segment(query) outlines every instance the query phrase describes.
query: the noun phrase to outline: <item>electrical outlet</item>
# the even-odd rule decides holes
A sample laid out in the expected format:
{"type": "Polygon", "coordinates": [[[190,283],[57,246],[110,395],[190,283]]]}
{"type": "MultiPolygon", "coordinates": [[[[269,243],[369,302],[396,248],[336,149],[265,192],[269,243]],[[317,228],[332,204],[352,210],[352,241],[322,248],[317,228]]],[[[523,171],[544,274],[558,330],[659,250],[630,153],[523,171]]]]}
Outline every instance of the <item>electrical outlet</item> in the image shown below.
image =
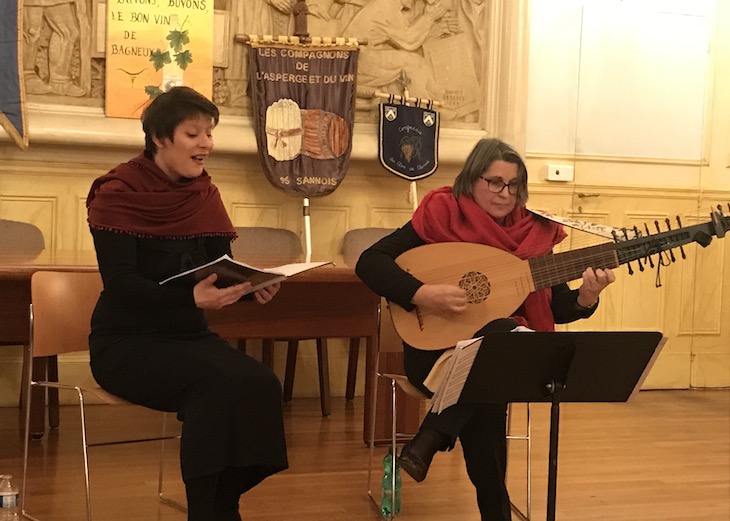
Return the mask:
{"type": "Polygon", "coordinates": [[[574,170],[573,166],[565,165],[548,165],[548,172],[547,179],[550,181],[559,181],[563,182],[572,181],[574,178],[574,170]]]}

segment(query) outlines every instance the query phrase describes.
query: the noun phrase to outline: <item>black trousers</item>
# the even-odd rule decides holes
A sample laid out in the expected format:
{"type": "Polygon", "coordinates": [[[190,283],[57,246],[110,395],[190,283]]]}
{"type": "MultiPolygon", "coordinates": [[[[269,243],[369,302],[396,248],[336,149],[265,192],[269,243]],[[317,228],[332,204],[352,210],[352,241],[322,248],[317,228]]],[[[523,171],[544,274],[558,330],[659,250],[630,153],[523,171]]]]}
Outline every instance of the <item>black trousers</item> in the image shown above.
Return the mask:
{"type": "MultiPolygon", "coordinates": [[[[431,428],[445,435],[448,441],[440,450],[450,450],[454,447],[457,437],[461,442],[468,475],[476,490],[478,504],[483,521],[511,521],[510,501],[505,481],[507,460],[506,421],[507,404],[488,404],[456,404],[438,414],[429,412],[421,424],[421,428],[431,428]]],[[[410,382],[431,397],[431,392],[423,386],[423,381],[443,351],[422,351],[407,345],[404,348],[404,366],[410,382]]],[[[473,335],[474,337],[483,336],[486,332],[501,331],[509,331],[518,325],[511,319],[501,319],[492,322],[473,335]]]]}

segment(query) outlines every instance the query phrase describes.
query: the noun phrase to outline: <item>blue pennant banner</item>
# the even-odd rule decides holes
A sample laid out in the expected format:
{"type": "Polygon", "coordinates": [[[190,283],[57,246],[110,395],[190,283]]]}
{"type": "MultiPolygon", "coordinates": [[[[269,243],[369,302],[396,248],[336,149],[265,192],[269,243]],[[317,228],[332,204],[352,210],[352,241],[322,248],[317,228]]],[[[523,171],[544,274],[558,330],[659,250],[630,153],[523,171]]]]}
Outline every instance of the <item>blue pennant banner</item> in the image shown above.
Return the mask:
{"type": "Polygon", "coordinates": [[[386,103],[380,103],[380,129],[379,157],[382,165],[388,170],[401,177],[414,181],[427,177],[435,171],[438,165],[438,149],[439,113],[434,110],[400,104],[386,103]]]}
{"type": "Polygon", "coordinates": [[[22,0],[3,0],[0,4],[0,65],[0,118],[0,124],[23,150],[28,147],[28,139],[25,106],[24,86],[22,75],[22,56],[21,43],[23,22],[22,21],[22,0]]]}

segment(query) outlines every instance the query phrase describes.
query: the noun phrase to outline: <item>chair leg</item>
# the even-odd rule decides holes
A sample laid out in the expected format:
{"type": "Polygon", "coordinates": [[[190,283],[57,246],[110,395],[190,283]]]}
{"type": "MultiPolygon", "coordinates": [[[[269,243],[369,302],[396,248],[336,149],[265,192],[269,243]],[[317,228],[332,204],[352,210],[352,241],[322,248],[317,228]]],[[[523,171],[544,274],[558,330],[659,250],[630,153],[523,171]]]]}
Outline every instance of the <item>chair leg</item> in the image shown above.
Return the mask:
{"type": "Polygon", "coordinates": [[[247,353],[247,346],[246,339],[232,339],[228,341],[233,347],[242,352],[245,354],[247,353]]]}
{"type": "MultiPolygon", "coordinates": [[[[58,429],[60,424],[59,409],[59,389],[52,387],[48,389],[48,410],[49,428],[54,429],[58,429]]],[[[48,357],[47,375],[50,382],[58,382],[58,358],[56,355],[48,357]]]]}
{"type": "Polygon", "coordinates": [[[85,420],[84,399],[82,391],[78,388],[76,388],[78,394],[81,423],[82,443],[84,460],[85,482],[87,520],[92,521],[91,508],[90,474],[89,469],[88,446],[86,424],[85,420]]]}
{"type": "Polygon", "coordinates": [[[186,505],[163,495],[163,486],[165,446],[165,440],[169,438],[167,435],[167,413],[163,413],[162,418],[162,433],[161,437],[159,470],[158,483],[158,498],[161,503],[171,506],[186,512],[188,509],[186,505]]]}
{"type": "Polygon", "coordinates": [[[283,402],[289,402],[292,400],[294,380],[298,350],[298,340],[288,340],[287,356],[283,392],[283,402]]]}
{"type": "MultiPolygon", "coordinates": [[[[392,491],[391,498],[391,510],[387,519],[392,521],[396,514],[396,474],[397,458],[398,454],[397,449],[397,384],[396,380],[391,380],[391,407],[392,414],[391,419],[392,423],[391,428],[391,449],[392,453],[391,464],[391,475],[392,479],[390,491],[392,491]]],[[[381,505],[381,514],[382,512],[382,503],[381,505]]]]}
{"type": "Polygon", "coordinates": [[[21,375],[21,383],[19,395],[19,399],[18,406],[21,413],[21,420],[25,419],[24,418],[24,413],[25,395],[27,383],[28,373],[29,375],[28,368],[32,363],[28,350],[28,346],[23,346],[23,357],[21,375]]]}
{"type": "MultiPolygon", "coordinates": [[[[34,390],[44,390],[54,388],[53,384],[58,384],[58,382],[43,382],[37,383],[29,379],[29,384],[26,389],[26,409],[24,443],[24,450],[23,473],[21,500],[21,519],[37,519],[28,513],[27,502],[28,497],[27,490],[28,462],[29,456],[29,442],[32,436],[30,402],[34,390]],[[32,389],[36,387],[39,389],[32,389]]],[[[76,386],[65,386],[65,388],[76,391],[79,402],[80,423],[85,485],[85,495],[86,521],[92,521],[91,502],[90,479],[87,432],[85,416],[84,397],[82,389],[76,386]]]]}
{"type": "MultiPolygon", "coordinates": [[[[26,389],[30,394],[30,400],[25,400],[30,412],[30,423],[29,428],[32,439],[39,440],[44,436],[45,432],[46,389],[40,386],[31,385],[26,389]]],[[[36,357],[32,359],[31,366],[32,375],[29,382],[38,381],[42,381],[46,378],[47,372],[47,357],[36,357]]]]}
{"type": "Polygon", "coordinates": [[[348,359],[348,365],[346,389],[346,400],[349,401],[354,399],[357,374],[357,369],[359,354],[359,350],[360,338],[355,337],[350,339],[348,359]]]}
{"type": "Polygon", "coordinates": [[[320,398],[322,415],[325,417],[329,417],[331,412],[331,401],[329,376],[328,359],[327,340],[324,338],[319,338],[316,340],[317,344],[317,351],[319,375],[320,398]]]}
{"type": "MultiPolygon", "coordinates": [[[[380,502],[378,497],[377,499],[373,490],[373,464],[375,444],[375,424],[377,413],[376,409],[377,399],[378,378],[376,376],[371,392],[370,424],[369,447],[368,481],[367,488],[367,494],[373,505],[380,512],[380,502]]],[[[376,358],[374,371],[376,375],[380,376],[378,372],[378,361],[376,358]]]]}
{"type": "Polygon", "coordinates": [[[391,378],[391,444],[389,448],[392,454],[391,463],[391,475],[392,479],[391,488],[393,494],[391,497],[391,510],[387,516],[382,514],[382,497],[376,498],[372,486],[373,482],[372,477],[373,456],[375,443],[375,413],[377,394],[377,381],[375,386],[373,403],[371,411],[371,425],[370,452],[368,482],[368,496],[382,517],[391,521],[395,518],[395,492],[396,488],[395,484],[396,476],[397,458],[398,454],[397,449],[397,381],[391,378]]]}
{"type": "Polygon", "coordinates": [[[273,354],[274,340],[270,339],[264,339],[262,345],[262,363],[269,369],[273,370],[273,354]]]}

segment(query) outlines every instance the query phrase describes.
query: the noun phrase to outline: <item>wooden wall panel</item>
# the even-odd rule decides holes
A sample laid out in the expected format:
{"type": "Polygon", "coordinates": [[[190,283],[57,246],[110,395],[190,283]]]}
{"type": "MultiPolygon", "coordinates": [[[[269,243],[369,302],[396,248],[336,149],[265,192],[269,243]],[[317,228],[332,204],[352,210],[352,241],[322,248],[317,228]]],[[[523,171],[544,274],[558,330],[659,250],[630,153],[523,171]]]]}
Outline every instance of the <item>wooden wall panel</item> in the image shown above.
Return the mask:
{"type": "Polygon", "coordinates": [[[240,202],[235,202],[231,205],[230,212],[230,216],[234,226],[250,226],[278,228],[283,227],[283,213],[280,205],[251,204],[240,202]]]}

